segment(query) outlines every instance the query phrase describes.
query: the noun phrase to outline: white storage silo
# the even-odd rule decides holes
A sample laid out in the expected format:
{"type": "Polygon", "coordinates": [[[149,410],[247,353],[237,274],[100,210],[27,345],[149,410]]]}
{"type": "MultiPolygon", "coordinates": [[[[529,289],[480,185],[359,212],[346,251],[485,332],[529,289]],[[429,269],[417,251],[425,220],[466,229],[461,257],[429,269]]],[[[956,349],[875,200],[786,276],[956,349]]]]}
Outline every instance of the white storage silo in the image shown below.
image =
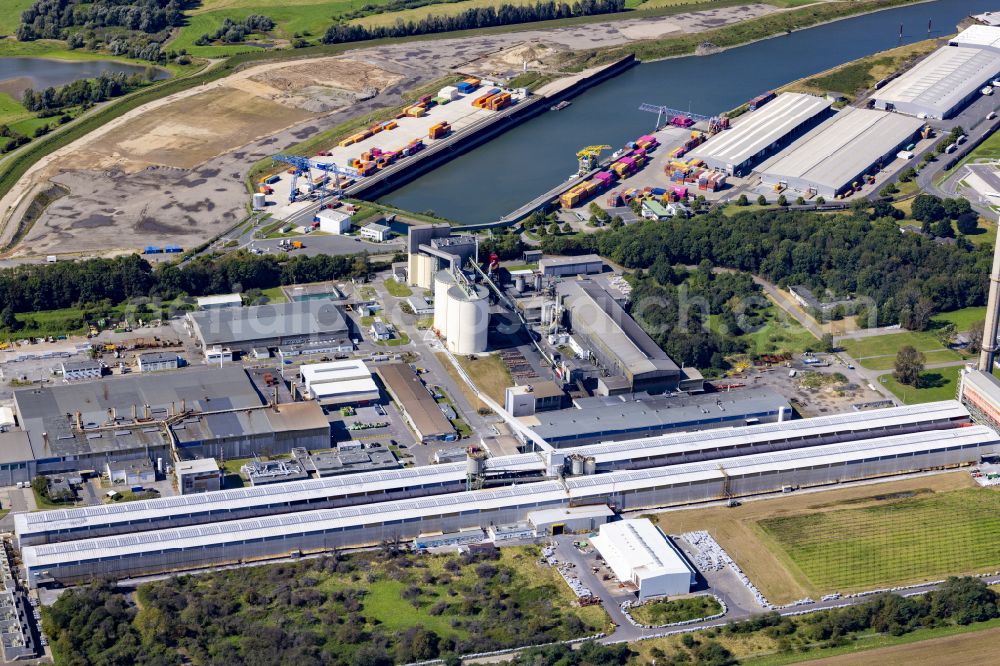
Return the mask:
{"type": "Polygon", "coordinates": [[[448,271],[444,270],[437,272],[434,277],[434,307],[433,326],[443,338],[447,336],[448,311],[448,298],[447,294],[449,289],[456,284],[454,276],[448,271]]]}
{"type": "Polygon", "coordinates": [[[447,334],[447,347],[453,353],[463,355],[484,352],[487,348],[489,313],[488,293],[484,286],[478,285],[470,285],[467,290],[461,286],[455,285],[448,289],[447,334]]]}

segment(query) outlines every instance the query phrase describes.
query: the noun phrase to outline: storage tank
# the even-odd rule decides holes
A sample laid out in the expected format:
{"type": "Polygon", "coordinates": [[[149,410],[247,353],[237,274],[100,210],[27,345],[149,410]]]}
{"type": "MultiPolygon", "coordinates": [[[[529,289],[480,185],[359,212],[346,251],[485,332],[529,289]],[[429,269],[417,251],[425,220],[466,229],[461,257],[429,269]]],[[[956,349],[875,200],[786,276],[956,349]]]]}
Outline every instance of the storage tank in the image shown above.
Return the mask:
{"type": "Polygon", "coordinates": [[[264,210],[266,207],[266,195],[262,193],[254,193],[252,199],[252,208],[255,210],[264,210]]]}
{"type": "Polygon", "coordinates": [[[534,290],[537,292],[541,292],[542,288],[542,277],[541,273],[536,273],[534,276],[534,290]]]}
{"type": "Polygon", "coordinates": [[[476,477],[482,474],[484,465],[487,455],[484,450],[474,447],[467,448],[466,472],[467,476],[476,477]]]}
{"type": "Polygon", "coordinates": [[[516,292],[520,294],[525,291],[525,279],[523,275],[519,275],[515,277],[514,287],[516,292]]]}
{"type": "Polygon", "coordinates": [[[596,473],[597,469],[596,457],[587,457],[584,462],[584,474],[588,475],[592,475],[596,473]]]}
{"type": "Polygon", "coordinates": [[[584,474],[585,468],[585,460],[583,456],[579,455],[574,455],[570,458],[571,462],[571,474],[574,476],[579,476],[584,474]]]}
{"type": "Polygon", "coordinates": [[[484,286],[471,284],[466,288],[457,284],[447,289],[447,346],[452,353],[466,355],[486,351],[489,316],[488,293],[484,286]]]}
{"type": "Polygon", "coordinates": [[[450,288],[456,284],[454,276],[448,271],[442,270],[435,274],[434,279],[434,307],[433,326],[443,338],[447,336],[448,307],[448,298],[447,293],[450,288]]]}

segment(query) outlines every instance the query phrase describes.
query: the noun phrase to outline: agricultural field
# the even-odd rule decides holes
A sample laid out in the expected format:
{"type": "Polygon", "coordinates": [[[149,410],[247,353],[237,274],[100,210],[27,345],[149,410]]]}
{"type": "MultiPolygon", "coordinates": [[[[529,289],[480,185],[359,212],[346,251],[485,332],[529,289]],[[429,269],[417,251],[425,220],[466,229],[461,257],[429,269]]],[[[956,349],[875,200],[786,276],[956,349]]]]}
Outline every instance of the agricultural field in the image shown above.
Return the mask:
{"type": "MultiPolygon", "coordinates": [[[[957,351],[946,348],[931,330],[921,332],[903,332],[865,338],[844,340],[838,344],[863,367],[875,370],[884,370],[893,368],[896,354],[901,347],[910,345],[927,356],[927,363],[939,363],[963,360],[963,356],[957,351]]],[[[959,317],[964,319],[965,315],[959,317]]]]}
{"type": "Polygon", "coordinates": [[[817,599],[824,593],[809,580],[782,547],[765,531],[757,526],[761,520],[812,515],[848,509],[856,510],[883,504],[895,497],[911,496],[936,498],[951,492],[978,487],[965,471],[881,482],[876,485],[863,485],[790,495],[746,503],[733,509],[721,506],[668,511],[655,515],[659,525],[666,533],[675,534],[701,529],[708,530],[771,602],[781,604],[809,596],[817,599]]]}
{"type": "Polygon", "coordinates": [[[775,544],[814,589],[821,593],[848,592],[941,579],[949,575],[993,571],[1000,565],[1000,492],[988,489],[976,488],[936,494],[923,493],[889,499],[866,507],[770,518],[758,521],[757,526],[771,543],[775,544]]]}
{"type": "Polygon", "coordinates": [[[916,404],[951,399],[955,399],[958,386],[958,376],[963,366],[956,366],[925,370],[921,377],[922,386],[916,389],[912,387],[899,384],[890,373],[880,376],[879,381],[890,390],[906,404],[916,404]]]}

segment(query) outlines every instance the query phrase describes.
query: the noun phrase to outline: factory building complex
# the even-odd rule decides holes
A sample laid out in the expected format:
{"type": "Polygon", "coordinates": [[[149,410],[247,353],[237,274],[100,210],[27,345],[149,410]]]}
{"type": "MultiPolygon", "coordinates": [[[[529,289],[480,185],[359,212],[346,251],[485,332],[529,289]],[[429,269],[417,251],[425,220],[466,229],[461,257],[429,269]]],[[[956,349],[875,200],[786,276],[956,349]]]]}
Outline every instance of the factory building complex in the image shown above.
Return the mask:
{"type": "MultiPolygon", "coordinates": [[[[470,456],[468,461],[412,468],[370,472],[130,503],[15,515],[15,531],[31,585],[80,582],[96,575],[130,576],[265,559],[294,553],[373,544],[389,538],[426,539],[423,535],[477,529],[500,535],[531,530],[540,535],[570,528],[558,516],[572,517],[573,505],[607,505],[620,512],[780,491],[785,487],[812,486],[962,465],[1000,453],[1000,438],[993,429],[974,424],[968,411],[956,401],[906,407],[643,438],[507,456],[470,456]]],[[[626,554],[614,555],[616,569],[635,582],[641,596],[681,588],[684,567],[639,527],[637,532],[610,539],[609,553],[625,544],[652,541],[660,566],[626,554]]],[[[588,516],[584,528],[609,535],[626,528],[602,525],[614,515],[588,516]]]]}

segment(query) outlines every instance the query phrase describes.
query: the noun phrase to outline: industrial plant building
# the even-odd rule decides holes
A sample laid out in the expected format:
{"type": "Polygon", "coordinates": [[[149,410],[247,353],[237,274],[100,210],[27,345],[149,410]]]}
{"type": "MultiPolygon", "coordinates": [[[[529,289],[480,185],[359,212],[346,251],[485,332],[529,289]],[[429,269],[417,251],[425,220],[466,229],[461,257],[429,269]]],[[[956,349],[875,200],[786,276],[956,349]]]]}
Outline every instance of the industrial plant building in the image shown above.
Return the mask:
{"type": "Polygon", "coordinates": [[[348,360],[302,365],[300,371],[306,394],[324,405],[334,406],[367,404],[379,400],[380,393],[370,370],[362,360],[348,360]]]}
{"type": "MultiPolygon", "coordinates": [[[[810,448],[638,470],[628,470],[519,484],[515,486],[369,504],[363,507],[305,510],[265,518],[236,519],[195,527],[158,529],[132,534],[23,546],[22,557],[31,587],[53,580],[69,584],[102,575],[122,576],[146,574],[286,555],[290,553],[374,544],[393,538],[407,539],[433,532],[456,532],[466,529],[525,521],[529,512],[610,501],[620,510],[635,510],[778,491],[785,487],[813,486],[960,465],[1000,452],[1000,439],[992,429],[982,426],[967,427],[891,436],[810,448]]],[[[16,519],[18,539],[25,523],[16,519]]]]}
{"type": "Polygon", "coordinates": [[[410,285],[426,289],[432,289],[434,277],[441,270],[460,270],[468,260],[476,258],[478,243],[474,235],[452,235],[453,228],[447,224],[410,226],[407,236],[408,261],[407,274],[410,285]]]}
{"type": "Polygon", "coordinates": [[[787,400],[769,389],[755,388],[731,393],[717,393],[694,396],[633,394],[619,396],[578,398],[569,409],[537,413],[533,416],[522,418],[522,422],[553,447],[562,448],[642,436],[654,436],[684,430],[700,430],[776,422],[784,418],[790,418],[793,412],[787,400]]]}
{"type": "Polygon", "coordinates": [[[604,260],[599,255],[593,254],[584,255],[563,257],[546,257],[538,261],[538,267],[541,274],[546,277],[563,277],[580,275],[601,274],[605,268],[604,260]]]}
{"type": "Polygon", "coordinates": [[[1000,50],[996,46],[1000,39],[1000,28],[985,26],[973,26],[964,31],[950,41],[949,45],[939,49],[882,88],[872,94],[875,108],[921,117],[942,120],[952,116],[971,99],[1000,72],[1000,50]]]}
{"type": "Polygon", "coordinates": [[[485,352],[488,346],[489,312],[490,314],[489,295],[485,287],[469,282],[457,269],[439,270],[433,278],[434,300],[434,327],[452,353],[464,355],[485,352]]]}
{"type": "Polygon", "coordinates": [[[14,404],[18,422],[27,437],[31,457],[17,462],[25,472],[52,473],[102,469],[108,461],[140,458],[170,460],[211,457],[240,458],[255,454],[289,453],[294,446],[329,447],[329,425],[317,403],[308,402],[267,405],[246,372],[240,368],[198,368],[182,373],[157,373],[117,376],[71,386],[48,386],[14,391],[14,404]]]}
{"type": "Polygon", "coordinates": [[[697,582],[697,573],[684,555],[657,526],[646,518],[624,520],[602,525],[599,529],[599,534],[591,538],[592,543],[621,583],[636,590],[640,602],[655,597],[687,594],[697,582]]]}
{"type": "Polygon", "coordinates": [[[188,313],[187,320],[194,336],[204,349],[222,347],[246,353],[257,347],[272,348],[348,337],[349,327],[343,314],[333,301],[320,299],[241,308],[220,308],[188,313]]]}
{"type": "Polygon", "coordinates": [[[749,112],[735,122],[732,129],[717,134],[688,154],[689,158],[701,159],[706,166],[724,171],[736,177],[748,175],[755,166],[819,123],[826,115],[830,107],[830,102],[820,97],[797,93],[783,93],[756,110],[749,112]]]}
{"type": "Polygon", "coordinates": [[[681,378],[681,369],[602,286],[593,280],[567,280],[557,284],[557,293],[561,307],[561,322],[597,364],[610,373],[624,376],[628,383],[628,389],[633,392],[675,390],[681,378]]]}
{"type": "Polygon", "coordinates": [[[894,159],[897,152],[919,135],[923,122],[915,118],[866,109],[846,108],[777,155],[763,164],[759,170],[762,182],[768,185],[784,187],[815,196],[833,197],[863,182],[863,175],[880,169],[882,165],[894,159]]]}
{"type": "Polygon", "coordinates": [[[456,439],[457,435],[454,427],[444,414],[422,381],[409,365],[401,363],[379,365],[378,372],[388,393],[399,406],[404,417],[421,442],[456,439]]]}

